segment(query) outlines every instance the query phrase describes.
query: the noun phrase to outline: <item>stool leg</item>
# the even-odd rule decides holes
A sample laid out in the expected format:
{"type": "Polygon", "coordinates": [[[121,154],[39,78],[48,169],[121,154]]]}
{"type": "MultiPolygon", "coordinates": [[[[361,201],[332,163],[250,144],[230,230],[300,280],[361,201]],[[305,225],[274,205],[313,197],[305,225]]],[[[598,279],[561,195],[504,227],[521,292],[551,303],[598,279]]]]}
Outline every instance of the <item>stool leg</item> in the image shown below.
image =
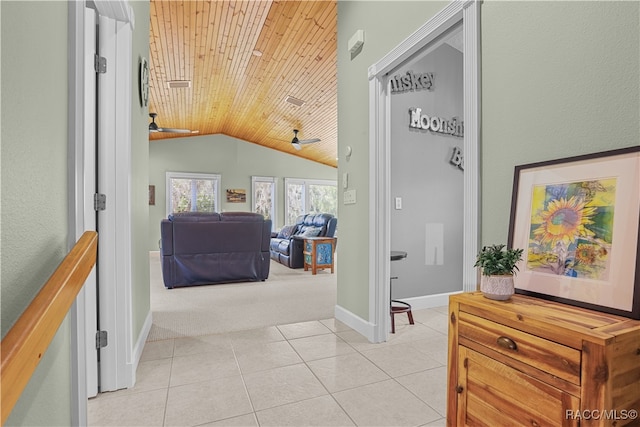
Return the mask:
{"type": "Polygon", "coordinates": [[[410,309],[407,313],[410,325],[414,325],[414,321],[411,310],[410,309]]]}
{"type": "Polygon", "coordinates": [[[393,312],[391,310],[391,333],[395,333],[395,317],[393,312]]]}

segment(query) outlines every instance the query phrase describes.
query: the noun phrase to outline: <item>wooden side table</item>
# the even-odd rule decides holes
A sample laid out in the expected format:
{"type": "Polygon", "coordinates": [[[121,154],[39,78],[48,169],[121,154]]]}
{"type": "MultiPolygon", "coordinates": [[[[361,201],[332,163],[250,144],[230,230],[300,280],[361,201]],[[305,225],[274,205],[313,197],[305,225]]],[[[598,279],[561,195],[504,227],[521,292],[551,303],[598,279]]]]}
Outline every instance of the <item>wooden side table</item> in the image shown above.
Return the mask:
{"type": "Polygon", "coordinates": [[[309,267],[310,267],[314,276],[316,274],[318,269],[330,268],[332,273],[334,273],[334,253],[337,239],[334,237],[308,237],[304,239],[304,247],[303,251],[304,259],[304,271],[308,271],[309,267]]]}

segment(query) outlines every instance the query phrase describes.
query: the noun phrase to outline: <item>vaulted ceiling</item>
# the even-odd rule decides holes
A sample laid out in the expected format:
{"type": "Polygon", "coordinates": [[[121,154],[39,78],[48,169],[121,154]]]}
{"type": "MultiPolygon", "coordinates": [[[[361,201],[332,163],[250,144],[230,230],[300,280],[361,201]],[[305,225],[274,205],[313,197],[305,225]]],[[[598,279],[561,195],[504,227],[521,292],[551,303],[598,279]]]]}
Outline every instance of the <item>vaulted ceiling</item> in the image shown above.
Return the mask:
{"type": "Polygon", "coordinates": [[[189,129],[198,133],[184,134],[159,132],[149,134],[150,143],[158,139],[181,137],[196,138],[211,134],[223,134],[335,167],[337,163],[337,92],[336,71],[337,1],[275,1],[271,0],[231,1],[202,0],[192,1],[150,0],[150,78],[149,111],[157,113],[156,123],[159,127],[189,129]],[[321,142],[305,145],[298,152],[292,145],[293,129],[299,129],[299,139],[320,138],[321,142]],[[169,88],[174,84],[188,87],[169,88]]]}

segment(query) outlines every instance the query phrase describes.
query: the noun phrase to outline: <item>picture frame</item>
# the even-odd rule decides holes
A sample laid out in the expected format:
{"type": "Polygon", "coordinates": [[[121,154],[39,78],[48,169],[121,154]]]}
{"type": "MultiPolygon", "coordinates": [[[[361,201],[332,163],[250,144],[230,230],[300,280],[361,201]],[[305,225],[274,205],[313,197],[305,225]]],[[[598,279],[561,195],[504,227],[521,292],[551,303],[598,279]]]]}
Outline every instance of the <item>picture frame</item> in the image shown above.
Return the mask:
{"type": "Polygon", "coordinates": [[[244,189],[227,189],[226,192],[226,198],[228,203],[246,203],[246,190],[244,189]]]}
{"type": "Polygon", "coordinates": [[[508,248],[524,248],[523,260],[519,264],[519,270],[514,279],[516,293],[523,294],[640,320],[640,146],[515,166],[508,240],[508,248]]]}
{"type": "Polygon", "coordinates": [[[149,185],[149,205],[155,205],[155,185],[149,185]]]}

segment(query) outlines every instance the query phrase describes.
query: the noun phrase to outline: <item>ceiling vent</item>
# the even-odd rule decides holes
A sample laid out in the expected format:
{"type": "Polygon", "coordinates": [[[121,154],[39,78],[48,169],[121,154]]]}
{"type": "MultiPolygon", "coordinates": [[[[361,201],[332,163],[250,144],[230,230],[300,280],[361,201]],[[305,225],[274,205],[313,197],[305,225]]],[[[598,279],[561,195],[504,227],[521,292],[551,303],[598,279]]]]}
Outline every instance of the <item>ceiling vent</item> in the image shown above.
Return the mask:
{"type": "Polygon", "coordinates": [[[301,100],[291,96],[287,96],[285,100],[287,102],[291,104],[295,105],[299,107],[303,105],[305,102],[301,100]]]}
{"type": "Polygon", "coordinates": [[[172,80],[167,82],[168,89],[169,88],[190,88],[191,86],[191,81],[189,80],[172,80]]]}

